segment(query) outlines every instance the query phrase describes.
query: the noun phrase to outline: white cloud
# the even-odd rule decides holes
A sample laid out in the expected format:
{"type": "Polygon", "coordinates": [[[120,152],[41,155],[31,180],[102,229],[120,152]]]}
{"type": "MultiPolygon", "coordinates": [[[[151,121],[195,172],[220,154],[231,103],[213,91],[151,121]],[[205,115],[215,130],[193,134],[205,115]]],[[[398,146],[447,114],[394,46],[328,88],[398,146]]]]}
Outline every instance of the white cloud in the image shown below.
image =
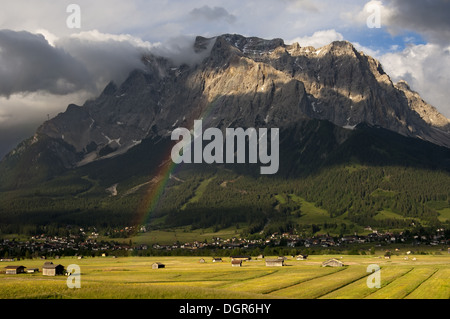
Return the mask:
{"type": "Polygon", "coordinates": [[[344,36],[340,33],[333,29],[329,30],[325,30],[316,32],[311,36],[298,37],[292,40],[285,42],[291,44],[297,42],[303,47],[310,46],[317,48],[327,45],[334,41],[340,41],[344,40],[344,36]]]}
{"type": "Polygon", "coordinates": [[[368,28],[368,20],[372,21],[373,16],[378,14],[380,15],[381,27],[385,26],[390,21],[393,14],[392,10],[388,6],[384,5],[382,1],[378,0],[372,0],[365,3],[363,7],[355,6],[349,11],[343,11],[340,15],[342,19],[355,25],[358,27],[368,28]]]}
{"type": "Polygon", "coordinates": [[[318,4],[313,1],[309,0],[282,0],[287,3],[289,10],[293,10],[300,11],[305,10],[311,12],[319,12],[319,9],[317,5],[318,4]]]}
{"type": "Polygon", "coordinates": [[[390,76],[394,82],[401,80],[405,80],[410,84],[411,88],[417,91],[425,101],[436,107],[446,117],[450,118],[450,93],[447,86],[450,82],[450,46],[444,47],[434,44],[425,44],[423,45],[411,45],[402,51],[398,52],[388,53],[379,57],[384,69],[390,76]]]}
{"type": "Polygon", "coordinates": [[[90,77],[95,84],[97,92],[102,90],[111,80],[120,85],[133,69],[141,68],[143,66],[141,60],[142,56],[152,48],[153,44],[128,34],[114,35],[115,34],[102,33],[96,30],[86,32],[82,32],[58,39],[55,43],[57,47],[62,48],[77,60],[81,62],[89,72],[90,77]]]}
{"type": "Polygon", "coordinates": [[[147,41],[143,41],[143,40],[137,37],[133,36],[129,34],[112,34],[99,32],[98,30],[93,30],[72,34],[68,38],[74,39],[78,39],[82,41],[95,42],[108,42],[112,41],[117,42],[125,42],[139,48],[150,49],[153,47],[153,44],[147,41]]]}
{"type": "Polygon", "coordinates": [[[214,44],[214,39],[210,42],[206,50],[196,53],[194,47],[195,37],[187,36],[180,36],[178,37],[170,38],[163,42],[152,47],[150,51],[155,55],[162,56],[168,59],[176,65],[186,64],[191,66],[199,63],[210,54],[212,48],[214,44]]]}
{"type": "Polygon", "coordinates": [[[44,37],[50,46],[55,47],[55,43],[58,39],[58,37],[56,35],[45,29],[38,29],[34,32],[32,33],[37,34],[39,34],[43,36],[45,36],[44,37]]]}
{"type": "Polygon", "coordinates": [[[216,7],[212,8],[207,5],[201,6],[203,7],[193,9],[190,13],[191,17],[195,19],[199,19],[204,20],[216,22],[219,20],[224,20],[229,23],[233,23],[236,21],[236,17],[228,12],[225,8],[221,7],[216,7]]]}
{"type": "Polygon", "coordinates": [[[380,50],[374,50],[368,47],[364,46],[357,42],[352,42],[353,45],[356,49],[357,50],[364,53],[365,54],[377,59],[380,55],[380,50]]]}

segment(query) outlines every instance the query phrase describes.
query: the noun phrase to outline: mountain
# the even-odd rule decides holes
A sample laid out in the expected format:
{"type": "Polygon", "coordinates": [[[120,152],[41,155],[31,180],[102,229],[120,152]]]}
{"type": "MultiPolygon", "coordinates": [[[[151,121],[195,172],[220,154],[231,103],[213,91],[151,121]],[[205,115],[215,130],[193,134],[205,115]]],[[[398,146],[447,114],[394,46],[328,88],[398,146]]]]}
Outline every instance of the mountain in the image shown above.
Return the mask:
{"type": "MultiPolygon", "coordinates": [[[[87,101],[83,106],[69,105],[65,112],[44,123],[32,138],[23,142],[0,162],[0,188],[14,198],[17,191],[29,189],[35,201],[27,207],[37,207],[45,193],[44,188],[61,190],[48,193],[47,199],[64,196],[64,205],[53,204],[60,215],[65,208],[77,214],[90,214],[98,209],[98,205],[78,207],[73,198],[67,201],[66,195],[74,196],[91,195],[91,187],[96,184],[96,199],[106,196],[105,189],[119,188],[119,194],[130,194],[160,178],[160,168],[167,165],[172,144],[170,134],[177,127],[192,129],[194,121],[202,119],[204,128],[217,127],[223,131],[227,128],[280,128],[280,171],[274,178],[308,178],[313,174],[321,174],[331,167],[340,167],[336,172],[350,165],[381,168],[400,167],[416,170],[443,171],[436,183],[446,186],[449,180],[450,162],[450,121],[422,99],[418,93],[412,91],[406,82],[393,83],[378,61],[356,50],[352,44],[346,41],[334,42],[321,48],[301,47],[297,44],[287,45],[280,39],[267,40],[253,37],[227,34],[213,38],[197,37],[194,44],[195,52],[204,59],[196,64],[176,64],[168,59],[150,54],[142,56],[142,67],[132,72],[123,84],[110,83],[98,98],[87,101]]],[[[258,178],[258,170],[250,165],[196,166],[187,164],[185,172],[195,171],[194,175],[185,174],[185,180],[193,183],[184,200],[167,195],[171,203],[179,203],[179,207],[162,204],[168,216],[186,205],[202,182],[194,176],[198,173],[208,180],[224,174],[230,169],[237,174],[246,178],[258,178]]],[[[428,197],[444,196],[446,202],[448,193],[437,191],[428,197]]],[[[8,202],[7,206],[14,210],[18,203],[8,202]]],[[[264,210],[274,209],[269,202],[264,210]]],[[[339,203],[339,211],[343,211],[344,203],[339,203]]],[[[41,207],[38,212],[50,209],[41,207]]],[[[338,187],[330,181],[330,187],[338,187]]],[[[118,208],[123,206],[114,200],[118,208]]]]}

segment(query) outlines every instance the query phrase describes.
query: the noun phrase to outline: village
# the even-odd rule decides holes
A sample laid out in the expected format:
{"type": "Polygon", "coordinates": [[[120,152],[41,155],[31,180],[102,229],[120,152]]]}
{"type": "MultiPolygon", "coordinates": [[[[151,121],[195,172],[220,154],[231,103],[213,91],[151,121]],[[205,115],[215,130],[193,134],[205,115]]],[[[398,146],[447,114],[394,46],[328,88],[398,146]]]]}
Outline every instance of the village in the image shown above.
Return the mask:
{"type": "Polygon", "coordinates": [[[281,253],[294,255],[302,252],[310,254],[320,254],[324,252],[335,252],[344,253],[349,251],[353,254],[369,254],[371,249],[395,250],[396,246],[412,247],[418,250],[428,247],[440,248],[446,251],[450,241],[445,237],[444,232],[438,229],[434,235],[424,236],[408,236],[403,233],[392,233],[388,232],[382,233],[375,231],[364,236],[356,234],[352,236],[331,236],[326,234],[303,238],[296,234],[288,233],[274,233],[263,239],[253,239],[237,237],[227,238],[214,237],[209,240],[167,244],[133,244],[132,240],[126,241],[105,240],[96,230],[88,232],[84,229],[80,229],[79,233],[66,236],[49,236],[44,234],[33,236],[27,240],[5,239],[0,239],[0,261],[5,261],[36,258],[44,259],[48,257],[57,259],[64,256],[84,257],[119,256],[185,255],[204,256],[218,255],[227,256],[239,254],[249,254],[255,256],[265,253],[281,253]]]}
{"type": "MultiPolygon", "coordinates": [[[[86,257],[109,258],[137,256],[147,257],[156,256],[199,256],[198,263],[229,263],[231,267],[242,267],[244,262],[250,262],[257,261],[264,262],[266,267],[284,267],[287,260],[307,260],[310,253],[318,255],[334,253],[347,254],[374,254],[374,247],[378,247],[378,253],[382,252],[381,258],[389,259],[400,252],[398,247],[402,247],[402,254],[406,254],[405,261],[411,254],[412,261],[417,260],[413,254],[419,253],[410,248],[429,247],[439,254],[443,252],[450,254],[449,241],[445,237],[443,233],[429,237],[425,236],[414,236],[410,238],[401,233],[397,234],[372,232],[366,236],[354,236],[337,237],[322,235],[306,238],[290,233],[274,233],[266,239],[250,239],[233,237],[228,239],[214,237],[209,241],[186,243],[174,243],[170,245],[154,244],[150,246],[145,244],[133,245],[131,240],[128,244],[101,240],[98,233],[94,231],[90,232],[80,229],[79,234],[66,236],[47,236],[43,234],[32,237],[26,241],[4,239],[0,241],[0,263],[6,266],[0,266],[0,273],[7,275],[30,274],[40,274],[44,276],[67,276],[71,275],[64,265],[52,262],[56,260],[63,262],[67,257],[82,259],[86,257]],[[41,259],[43,263],[41,268],[25,266],[26,262],[34,259],[41,259]]],[[[342,267],[346,266],[344,262],[338,258],[323,258],[322,267],[342,267]]],[[[166,264],[159,262],[154,262],[150,268],[155,269],[165,268],[166,264]]]]}

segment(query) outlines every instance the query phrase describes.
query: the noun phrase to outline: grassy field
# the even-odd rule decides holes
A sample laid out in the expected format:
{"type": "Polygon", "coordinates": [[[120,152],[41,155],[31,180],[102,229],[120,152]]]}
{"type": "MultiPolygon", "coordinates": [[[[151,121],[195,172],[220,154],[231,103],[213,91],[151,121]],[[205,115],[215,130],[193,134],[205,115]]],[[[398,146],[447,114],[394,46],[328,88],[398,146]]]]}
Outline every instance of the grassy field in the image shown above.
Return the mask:
{"type": "MultiPolygon", "coordinates": [[[[289,299],[365,299],[401,299],[405,298],[424,299],[450,299],[450,255],[418,255],[414,261],[414,256],[394,256],[389,260],[376,256],[308,256],[308,260],[300,261],[290,258],[285,262],[285,267],[266,267],[264,260],[244,261],[242,267],[232,267],[229,258],[224,258],[222,263],[213,263],[210,257],[205,257],[205,263],[199,263],[200,257],[132,257],[120,258],[102,257],[81,259],[65,258],[52,261],[68,267],[71,263],[79,265],[81,270],[81,289],[68,289],[66,276],[44,277],[42,273],[13,275],[0,274],[0,299],[7,299],[190,299],[289,299]],[[368,288],[366,282],[368,276],[367,267],[370,263],[381,266],[381,288],[368,288]],[[322,262],[330,258],[337,258],[344,263],[345,267],[321,267],[322,262]],[[164,269],[152,269],[153,262],[160,262],[166,265],[164,269]]],[[[22,260],[7,265],[23,265],[29,268],[37,267],[41,269],[43,260],[22,260]]],[[[8,266],[2,262],[2,268],[8,266]]]]}
{"type": "MultiPolygon", "coordinates": [[[[133,243],[140,244],[152,244],[157,243],[163,245],[169,245],[178,241],[182,243],[198,241],[202,242],[205,240],[211,240],[211,238],[219,237],[225,239],[240,236],[235,227],[214,231],[213,228],[192,230],[188,227],[181,227],[179,228],[175,228],[168,230],[154,230],[143,233],[139,233],[138,235],[131,238],[133,243]]],[[[130,240],[129,238],[123,239],[117,239],[117,241],[126,243],[130,240]]],[[[109,240],[105,236],[104,240],[109,240]]]]}
{"type": "Polygon", "coordinates": [[[211,182],[215,179],[213,176],[212,178],[202,181],[195,191],[195,195],[186,203],[181,207],[181,210],[185,210],[186,206],[191,203],[196,203],[200,200],[208,186],[210,182],[211,182]]]}
{"type": "Polygon", "coordinates": [[[450,220],[450,208],[446,208],[444,209],[438,210],[439,216],[439,220],[444,222],[450,220]]]}

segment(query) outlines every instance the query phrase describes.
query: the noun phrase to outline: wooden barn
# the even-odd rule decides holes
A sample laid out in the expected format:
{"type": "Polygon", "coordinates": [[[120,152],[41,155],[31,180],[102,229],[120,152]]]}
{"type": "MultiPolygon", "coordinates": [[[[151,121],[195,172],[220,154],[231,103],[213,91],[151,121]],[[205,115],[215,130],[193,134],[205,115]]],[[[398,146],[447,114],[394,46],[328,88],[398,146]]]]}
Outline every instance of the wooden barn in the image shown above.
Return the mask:
{"type": "Polygon", "coordinates": [[[21,266],[8,266],[6,267],[5,268],[5,273],[8,274],[18,274],[25,273],[25,268],[27,267],[21,266]]]}
{"type": "Polygon", "coordinates": [[[270,259],[271,258],[266,258],[265,261],[267,267],[280,267],[284,266],[284,259],[280,258],[270,259]]]}
{"type": "Polygon", "coordinates": [[[165,265],[161,263],[157,262],[152,264],[152,269],[158,269],[165,268],[165,265]]]}
{"type": "Polygon", "coordinates": [[[246,261],[251,260],[251,257],[249,256],[231,256],[231,259],[234,260],[246,261]]]}
{"type": "Polygon", "coordinates": [[[235,259],[231,261],[232,267],[242,267],[242,260],[235,259]]]}
{"type": "Polygon", "coordinates": [[[43,267],[42,270],[43,275],[46,276],[51,276],[64,275],[64,266],[59,264],[54,264],[51,262],[46,262],[43,267]]]}
{"type": "Polygon", "coordinates": [[[338,260],[333,258],[333,259],[328,260],[322,263],[322,267],[342,267],[345,265],[340,261],[338,260]]]}

